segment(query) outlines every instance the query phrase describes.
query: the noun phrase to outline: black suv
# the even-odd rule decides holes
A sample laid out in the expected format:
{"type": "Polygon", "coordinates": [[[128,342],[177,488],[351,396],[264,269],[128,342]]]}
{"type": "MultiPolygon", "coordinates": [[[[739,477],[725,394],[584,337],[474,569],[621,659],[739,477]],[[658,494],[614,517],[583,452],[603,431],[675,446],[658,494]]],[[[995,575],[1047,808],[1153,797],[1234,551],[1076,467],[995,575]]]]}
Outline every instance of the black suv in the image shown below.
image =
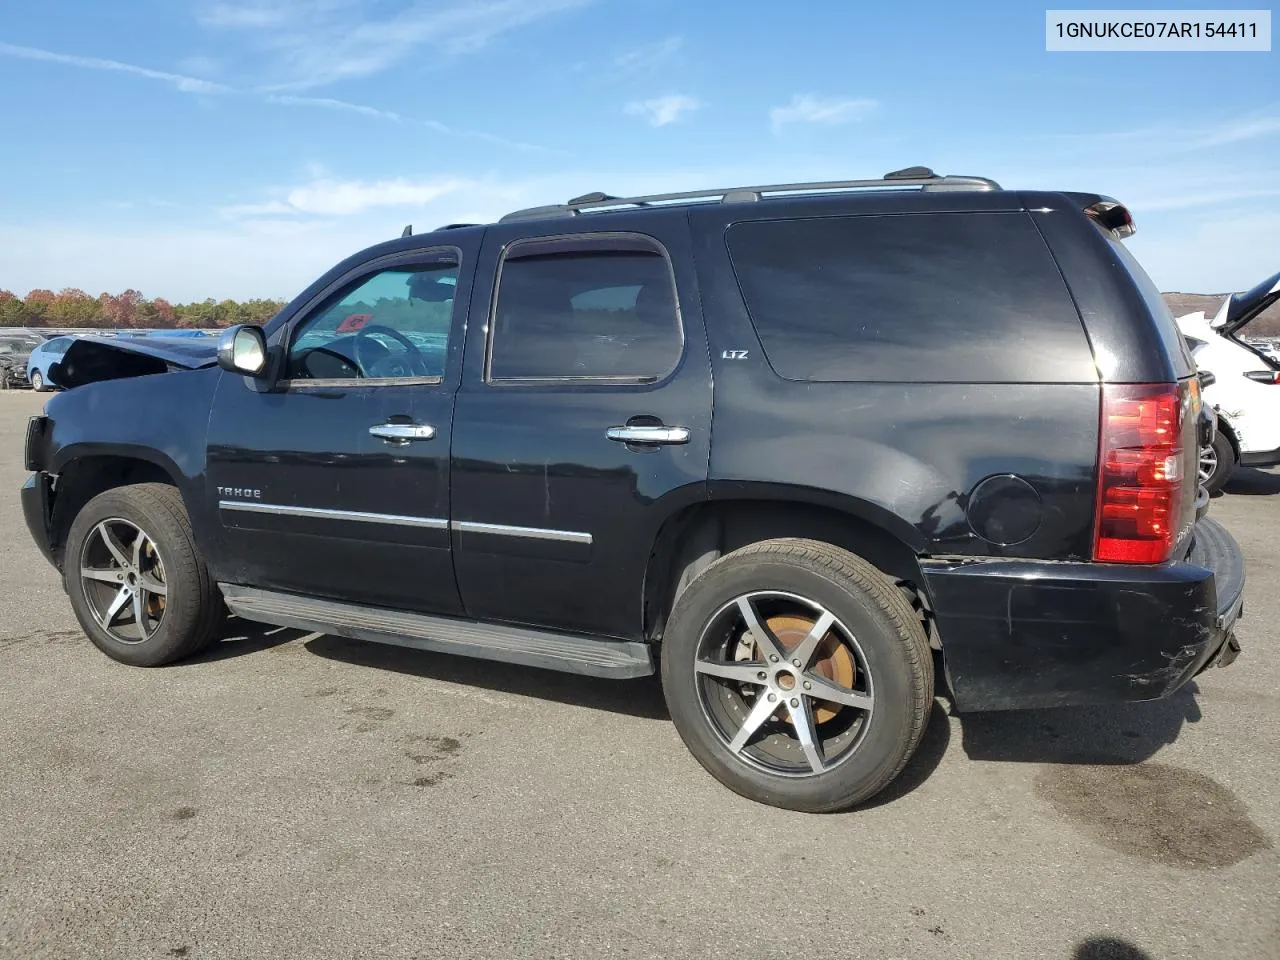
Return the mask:
{"type": "Polygon", "coordinates": [[[30,425],[23,501],[31,534],[58,569],[85,633],[111,658],[149,667],[194,654],[217,636],[226,610],[249,620],[603,677],[660,674],[673,721],[696,758],[725,785],[757,801],[822,812],[859,804],[892,782],[918,745],[934,701],[936,670],[959,711],[1153,699],[1169,694],[1211,663],[1233,660],[1244,568],[1234,539],[1204,514],[1209,498],[1196,484],[1200,395],[1193,365],[1159,293],[1120,241],[1134,229],[1124,207],[1096,194],[1005,191],[992,181],[909,168],[880,180],[767,186],[634,198],[599,195],[383,243],[338,264],[265,326],[228,329],[221,342],[79,339],[51,374],[65,388],[30,425]]]}

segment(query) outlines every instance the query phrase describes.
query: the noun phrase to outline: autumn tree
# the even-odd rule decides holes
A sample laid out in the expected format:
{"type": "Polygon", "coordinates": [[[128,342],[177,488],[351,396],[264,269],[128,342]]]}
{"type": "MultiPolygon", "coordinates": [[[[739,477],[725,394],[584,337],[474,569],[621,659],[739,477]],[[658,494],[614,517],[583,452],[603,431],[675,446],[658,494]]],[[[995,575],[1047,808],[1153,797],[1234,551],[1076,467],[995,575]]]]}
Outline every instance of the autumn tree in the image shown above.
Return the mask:
{"type": "Polygon", "coordinates": [[[0,327],[26,326],[45,327],[126,329],[207,328],[243,323],[265,323],[283,308],[284,302],[264,299],[253,299],[243,302],[227,299],[216,301],[212,298],[188,304],[175,304],[163,298],[146,299],[138,290],[129,289],[117,295],[103,293],[96,298],[77,288],[65,288],[56,294],[49,290],[37,289],[22,298],[7,290],[0,290],[0,327]]]}

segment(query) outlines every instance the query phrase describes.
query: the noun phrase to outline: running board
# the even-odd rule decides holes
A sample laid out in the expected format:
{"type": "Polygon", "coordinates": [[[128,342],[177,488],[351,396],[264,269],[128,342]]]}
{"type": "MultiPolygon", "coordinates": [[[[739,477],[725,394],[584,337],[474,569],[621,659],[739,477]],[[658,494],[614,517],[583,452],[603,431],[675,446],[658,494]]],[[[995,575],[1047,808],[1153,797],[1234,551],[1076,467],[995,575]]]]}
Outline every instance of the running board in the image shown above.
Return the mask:
{"type": "Polygon", "coordinates": [[[625,679],[651,675],[655,672],[650,648],[644,643],[606,640],[561,633],[377,608],[227,584],[218,584],[232,613],[246,619],[313,632],[598,677],[625,679]]]}

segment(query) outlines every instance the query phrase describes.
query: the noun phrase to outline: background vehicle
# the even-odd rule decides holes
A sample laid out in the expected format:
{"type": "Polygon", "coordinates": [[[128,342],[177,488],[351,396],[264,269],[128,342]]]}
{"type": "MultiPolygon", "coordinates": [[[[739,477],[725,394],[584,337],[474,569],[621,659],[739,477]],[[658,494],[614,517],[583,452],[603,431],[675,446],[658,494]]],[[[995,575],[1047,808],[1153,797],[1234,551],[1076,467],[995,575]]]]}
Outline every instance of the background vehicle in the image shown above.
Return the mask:
{"type": "Polygon", "coordinates": [[[69,336],[60,336],[44,341],[32,350],[27,362],[27,377],[32,388],[38,392],[52,389],[53,385],[49,379],[49,366],[62,358],[75,337],[69,336]]]}
{"type": "Polygon", "coordinates": [[[1234,660],[1244,567],[1234,539],[1211,519],[1195,473],[1204,412],[1193,363],[1158,292],[1121,242],[1134,228],[1125,208],[1098,194],[1005,191],[992,181],[909,168],[872,181],[750,187],[626,199],[600,194],[377,245],[338,264],[264,327],[231,327],[216,344],[160,338],[77,340],[57,369],[59,383],[84,385],[53,398],[29,430],[23,505],[32,536],[63,573],[74,612],[94,644],[120,662],[156,666],[196,652],[216,636],[224,610],[268,623],[602,677],[660,676],[675,728],[704,767],[728,787],[762,802],[808,811],[838,810],[870,798],[900,773],[921,740],[941,678],[959,711],[1158,699],[1209,665],[1234,660]]]}
{"type": "Polygon", "coordinates": [[[1202,469],[1208,472],[1205,485],[1213,493],[1223,488],[1237,464],[1263,467],[1280,464],[1280,362],[1240,337],[1241,331],[1280,298],[1280,274],[1276,274],[1248,291],[1230,296],[1211,319],[1199,311],[1176,319],[1198,365],[1214,372],[1215,382],[1205,389],[1204,397],[1218,412],[1218,436],[1212,447],[1202,451],[1202,469]]]}
{"type": "Polygon", "coordinates": [[[11,334],[0,337],[0,388],[28,386],[27,364],[32,352],[44,342],[38,336],[23,334],[11,334]]]}

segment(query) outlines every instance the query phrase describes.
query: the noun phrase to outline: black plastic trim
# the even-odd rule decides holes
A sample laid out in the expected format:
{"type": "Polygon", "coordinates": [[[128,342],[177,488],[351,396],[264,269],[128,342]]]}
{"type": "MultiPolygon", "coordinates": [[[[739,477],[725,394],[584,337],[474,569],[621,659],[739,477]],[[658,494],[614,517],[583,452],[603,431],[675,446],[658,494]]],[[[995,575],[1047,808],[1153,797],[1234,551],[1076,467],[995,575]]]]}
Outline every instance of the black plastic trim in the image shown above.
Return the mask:
{"type": "Polygon", "coordinates": [[[266,623],[346,637],[598,677],[625,679],[653,675],[655,666],[648,644],[598,639],[591,637],[378,608],[226,584],[219,584],[230,610],[238,616],[266,623]]]}
{"type": "Polygon", "coordinates": [[[1158,699],[1179,689],[1222,649],[1241,610],[1245,564],[1233,536],[1219,524],[1207,517],[1196,524],[1187,561],[1152,566],[998,560],[958,562],[925,560],[922,565],[957,707],[964,711],[1013,709],[1158,699]]]}

